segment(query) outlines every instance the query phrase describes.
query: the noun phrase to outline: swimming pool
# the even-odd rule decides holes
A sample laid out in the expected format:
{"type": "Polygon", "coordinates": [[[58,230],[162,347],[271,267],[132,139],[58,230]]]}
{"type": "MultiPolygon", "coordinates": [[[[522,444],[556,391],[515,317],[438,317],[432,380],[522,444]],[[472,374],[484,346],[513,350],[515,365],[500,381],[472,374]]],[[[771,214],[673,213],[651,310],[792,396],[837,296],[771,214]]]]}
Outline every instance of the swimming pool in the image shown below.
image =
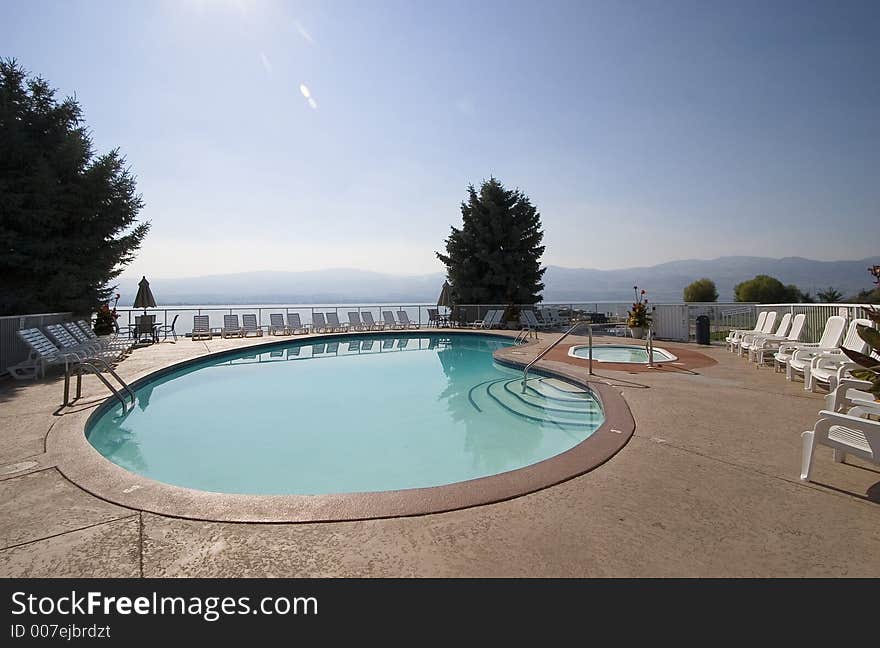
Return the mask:
{"type": "MultiPolygon", "coordinates": [[[[648,353],[646,347],[639,345],[595,345],[593,349],[593,361],[603,362],[648,364],[648,353]]],[[[653,348],[653,362],[668,362],[677,360],[676,356],[664,349],[653,348]]],[[[574,357],[585,359],[589,359],[589,347],[585,345],[576,345],[569,349],[568,355],[574,357]]]]}
{"type": "Polygon", "coordinates": [[[398,490],[444,485],[515,470],[561,454],[586,440],[604,421],[604,413],[594,394],[568,382],[534,375],[521,393],[521,372],[495,363],[492,352],[511,345],[511,340],[488,335],[403,333],[394,335],[363,335],[293,341],[208,359],[152,379],[136,387],[136,405],[126,411],[117,403],[96,414],[85,428],[89,443],[102,455],[122,468],[167,484],[220,493],[274,495],[287,494],[308,495],[398,490]]]}

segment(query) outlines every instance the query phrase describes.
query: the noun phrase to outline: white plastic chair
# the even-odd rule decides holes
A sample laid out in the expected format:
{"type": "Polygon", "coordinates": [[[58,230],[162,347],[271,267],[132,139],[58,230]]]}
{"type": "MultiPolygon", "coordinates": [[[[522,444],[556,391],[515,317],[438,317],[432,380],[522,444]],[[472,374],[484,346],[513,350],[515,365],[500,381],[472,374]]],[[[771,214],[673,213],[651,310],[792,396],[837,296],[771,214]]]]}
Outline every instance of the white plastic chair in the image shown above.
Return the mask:
{"type": "Polygon", "coordinates": [[[871,410],[855,407],[847,414],[823,410],[819,412],[820,417],[813,429],[802,432],[802,468],[800,478],[806,481],[810,480],[816,445],[824,445],[834,449],[834,462],[843,462],[848,453],[876,464],[880,464],[880,421],[869,420],[860,416],[871,410]]]}
{"type": "Polygon", "coordinates": [[[783,337],[779,337],[775,335],[769,336],[762,336],[756,339],[749,349],[749,360],[757,363],[757,367],[763,366],[767,354],[777,351],[782,343],[787,342],[798,343],[803,332],[806,316],[804,313],[798,313],[791,321],[791,325],[787,336],[783,337]]]}
{"type": "Polygon", "coordinates": [[[742,356],[741,346],[748,336],[763,335],[771,335],[778,315],[776,311],[768,311],[764,323],[760,331],[752,333],[743,333],[735,340],[730,343],[734,351],[738,353],[738,355],[742,356]]]}
{"type": "MultiPolygon", "coordinates": [[[[771,338],[784,339],[788,333],[792,318],[792,313],[784,313],[782,318],[775,332],[766,331],[761,333],[744,335],[740,341],[739,346],[739,355],[742,356],[747,352],[751,359],[751,351],[753,347],[765,338],[771,338]]],[[[765,325],[765,329],[769,328],[765,325]]]]}
{"type": "Polygon", "coordinates": [[[728,351],[734,352],[737,345],[741,336],[748,333],[760,333],[763,327],[769,311],[760,311],[757,316],[755,327],[752,329],[731,329],[728,335],[725,339],[728,345],[728,351]]]}
{"type": "Polygon", "coordinates": [[[780,344],[779,348],[774,355],[774,365],[776,370],[783,366],[786,371],[786,379],[791,380],[796,373],[801,372],[813,356],[826,351],[834,351],[839,345],[847,322],[844,317],[837,315],[828,318],[822,335],[818,343],[785,342],[780,344]]]}
{"type": "Polygon", "coordinates": [[[65,371],[72,365],[84,360],[83,355],[60,349],[54,344],[37,328],[30,328],[16,331],[17,336],[27,345],[30,351],[27,359],[14,365],[8,367],[7,370],[14,379],[21,380],[27,378],[35,379],[45,375],[45,370],[47,366],[59,364],[65,365],[65,371]]]}
{"type": "MultiPolygon", "coordinates": [[[[858,367],[842,350],[846,349],[860,353],[865,354],[870,350],[870,346],[858,335],[858,325],[871,328],[871,321],[867,319],[853,319],[849,326],[846,337],[838,350],[831,352],[824,352],[813,357],[809,365],[804,368],[804,389],[808,391],[816,391],[816,387],[820,384],[828,385],[829,390],[834,390],[838,382],[852,370],[858,367]]],[[[875,352],[872,356],[880,363],[880,356],[875,352]]]]}

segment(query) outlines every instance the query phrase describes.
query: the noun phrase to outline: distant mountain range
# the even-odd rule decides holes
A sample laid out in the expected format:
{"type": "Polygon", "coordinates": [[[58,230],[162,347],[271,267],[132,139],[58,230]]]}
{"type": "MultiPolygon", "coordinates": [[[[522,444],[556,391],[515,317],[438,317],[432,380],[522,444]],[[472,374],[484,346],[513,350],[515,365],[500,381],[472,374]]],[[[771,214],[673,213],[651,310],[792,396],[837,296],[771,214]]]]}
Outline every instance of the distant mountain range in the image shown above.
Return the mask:
{"type": "MultiPolygon", "coordinates": [[[[818,261],[798,257],[774,258],[733,256],[707,260],[682,260],[652,266],[615,270],[603,270],[549,266],[545,275],[544,301],[625,301],[631,298],[634,284],[647,290],[651,301],[681,301],[683,288],[695,279],[707,277],[715,281],[721,301],[733,300],[733,285],[759,274],[768,274],[811,293],[832,286],[848,297],[873,286],[867,267],[880,264],[880,256],[852,261],[818,261]]],[[[411,276],[386,274],[353,269],[330,269],[304,272],[255,272],[186,278],[149,280],[159,305],[195,304],[329,303],[382,302],[415,303],[436,301],[444,279],[442,272],[411,276]]],[[[119,280],[120,306],[130,305],[136,295],[138,278],[125,277],[119,280]]]]}

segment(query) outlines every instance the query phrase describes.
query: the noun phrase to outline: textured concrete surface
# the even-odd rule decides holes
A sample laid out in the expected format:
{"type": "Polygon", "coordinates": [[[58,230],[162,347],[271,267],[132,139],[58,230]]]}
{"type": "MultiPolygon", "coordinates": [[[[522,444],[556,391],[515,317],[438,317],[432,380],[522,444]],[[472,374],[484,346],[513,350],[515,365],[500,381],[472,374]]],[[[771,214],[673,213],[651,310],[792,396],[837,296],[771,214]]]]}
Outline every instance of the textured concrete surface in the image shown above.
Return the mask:
{"type": "Polygon", "coordinates": [[[0,548],[5,548],[128,516],[132,511],[103,501],[90,495],[69,483],[53,468],[0,482],[0,548]]]}
{"type": "MultiPolygon", "coordinates": [[[[815,484],[799,482],[800,432],[811,427],[824,400],[769,369],[759,371],[720,348],[664,343],[673,353],[677,346],[709,355],[718,363],[688,372],[627,372],[598,368],[596,378],[621,390],[636,419],[636,432],[629,444],[600,468],[559,485],[510,501],[435,515],[354,522],[298,524],[238,524],[170,518],[111,505],[79,489],[50,467],[54,457],[37,454],[42,463],[37,473],[0,476],[0,568],[0,576],[73,575],[78,576],[178,576],[880,576],[880,467],[855,460],[833,464],[830,449],[819,447],[815,463],[815,484]]],[[[58,377],[32,383],[0,382],[0,463],[9,464],[33,457],[54,418],[62,391],[58,377]]],[[[129,380],[163,366],[208,352],[266,341],[216,340],[203,343],[186,340],[137,350],[118,369],[129,380]]],[[[95,379],[86,377],[84,395],[77,408],[91,408],[104,397],[95,379]]],[[[519,350],[528,358],[556,337],[542,333],[539,344],[519,350]]],[[[553,359],[545,366],[586,373],[586,367],[553,359]]]]}
{"type": "Polygon", "coordinates": [[[140,564],[139,515],[135,513],[126,518],[100,524],[10,548],[0,552],[0,573],[5,577],[31,577],[52,578],[75,577],[140,577],[140,564]]]}
{"type": "MultiPolygon", "coordinates": [[[[34,414],[16,414],[0,416],[0,466],[45,452],[45,439],[54,421],[43,414],[36,413],[34,414]]],[[[6,404],[0,402],[0,410],[5,410],[6,404]]]]}

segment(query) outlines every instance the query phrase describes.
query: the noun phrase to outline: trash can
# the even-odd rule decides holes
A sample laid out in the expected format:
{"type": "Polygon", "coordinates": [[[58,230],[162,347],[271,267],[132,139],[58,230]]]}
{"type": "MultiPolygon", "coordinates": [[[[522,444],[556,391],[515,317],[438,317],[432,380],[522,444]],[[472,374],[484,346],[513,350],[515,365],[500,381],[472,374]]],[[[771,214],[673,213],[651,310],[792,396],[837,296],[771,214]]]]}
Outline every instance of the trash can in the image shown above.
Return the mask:
{"type": "Polygon", "coordinates": [[[706,315],[701,315],[696,318],[696,343],[704,345],[710,345],[710,318],[706,315]]]}

